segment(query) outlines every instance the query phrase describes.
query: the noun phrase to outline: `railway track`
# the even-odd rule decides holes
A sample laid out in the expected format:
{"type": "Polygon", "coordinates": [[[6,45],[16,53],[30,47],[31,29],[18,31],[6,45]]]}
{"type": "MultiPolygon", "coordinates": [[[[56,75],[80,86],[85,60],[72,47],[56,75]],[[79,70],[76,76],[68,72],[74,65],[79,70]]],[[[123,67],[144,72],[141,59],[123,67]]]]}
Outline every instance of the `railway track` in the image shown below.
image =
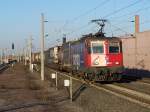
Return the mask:
{"type": "Polygon", "coordinates": [[[8,64],[1,64],[0,67],[0,72],[1,72],[7,68],[8,66],[8,64]]]}
{"type": "Polygon", "coordinates": [[[132,90],[137,91],[148,94],[150,95],[150,83],[148,79],[146,81],[145,79],[135,80],[124,79],[121,81],[112,83],[115,84],[113,85],[124,87],[122,88],[127,88],[132,90]]]}
{"type": "MultiPolygon", "coordinates": [[[[134,103],[139,104],[139,105],[150,109],[150,95],[145,93],[134,90],[121,86],[113,84],[106,84],[96,83],[88,81],[75,77],[71,76],[67,73],[63,73],[57,70],[56,70],[49,68],[48,69],[53,72],[57,72],[60,76],[71,77],[72,77],[72,79],[88,85],[88,86],[93,87],[99,90],[101,90],[114,95],[116,96],[124,99],[134,103]]],[[[141,81],[140,83],[142,83],[141,81]]]]}
{"type": "Polygon", "coordinates": [[[140,80],[139,83],[140,83],[150,86],[150,79],[148,80],[142,79],[144,80],[140,80]]]}
{"type": "Polygon", "coordinates": [[[150,95],[148,94],[137,91],[130,89],[120,86],[112,84],[107,84],[106,83],[105,88],[109,88],[111,90],[118,92],[122,94],[130,97],[138,100],[142,102],[144,102],[150,104],[150,95]]]}
{"type": "Polygon", "coordinates": [[[135,81],[142,84],[149,85],[150,87],[150,78],[145,78],[135,77],[131,76],[133,77],[127,76],[123,77],[122,83],[123,82],[130,82],[135,81]]]}

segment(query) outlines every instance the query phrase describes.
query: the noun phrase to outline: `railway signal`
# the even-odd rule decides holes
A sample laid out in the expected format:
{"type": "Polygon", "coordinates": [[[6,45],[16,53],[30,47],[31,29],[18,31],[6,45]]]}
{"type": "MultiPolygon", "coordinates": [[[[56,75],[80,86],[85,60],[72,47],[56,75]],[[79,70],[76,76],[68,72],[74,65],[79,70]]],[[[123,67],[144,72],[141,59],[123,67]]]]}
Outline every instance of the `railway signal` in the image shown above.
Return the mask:
{"type": "Polygon", "coordinates": [[[12,43],[12,50],[14,50],[14,43],[12,43]]]}

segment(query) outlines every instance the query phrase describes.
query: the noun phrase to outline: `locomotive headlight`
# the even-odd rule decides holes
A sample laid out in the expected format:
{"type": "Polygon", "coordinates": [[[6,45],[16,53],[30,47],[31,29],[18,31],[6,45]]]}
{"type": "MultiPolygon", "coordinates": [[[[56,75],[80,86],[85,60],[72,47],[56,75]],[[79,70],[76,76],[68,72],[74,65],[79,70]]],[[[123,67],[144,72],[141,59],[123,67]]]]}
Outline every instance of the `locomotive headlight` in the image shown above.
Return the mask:
{"type": "Polygon", "coordinates": [[[115,64],[119,64],[119,62],[115,62],[115,64]]]}
{"type": "Polygon", "coordinates": [[[107,63],[108,61],[109,63],[109,58],[107,57],[105,57],[107,63]]]}
{"type": "Polygon", "coordinates": [[[106,64],[111,64],[111,62],[109,62],[109,57],[106,56],[105,58],[106,64]]]}

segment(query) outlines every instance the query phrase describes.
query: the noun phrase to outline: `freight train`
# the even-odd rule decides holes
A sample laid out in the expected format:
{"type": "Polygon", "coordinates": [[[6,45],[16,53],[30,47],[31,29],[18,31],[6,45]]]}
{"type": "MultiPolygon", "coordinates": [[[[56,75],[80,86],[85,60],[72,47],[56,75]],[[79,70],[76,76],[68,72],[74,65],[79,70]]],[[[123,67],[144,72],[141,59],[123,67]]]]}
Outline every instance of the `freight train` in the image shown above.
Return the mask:
{"type": "MultiPolygon", "coordinates": [[[[50,48],[46,51],[45,52],[45,64],[46,64],[53,68],[56,68],[63,71],[71,72],[73,76],[74,75],[78,75],[77,74],[85,79],[96,81],[113,81],[120,80],[122,75],[123,67],[123,59],[122,48],[122,44],[120,39],[116,37],[105,37],[104,35],[98,34],[88,34],[79,39],[75,41],[68,41],[67,43],[65,40],[61,46],[57,46],[50,48]]],[[[38,61],[40,60],[40,54],[36,52],[35,56],[35,60],[38,61]]]]}

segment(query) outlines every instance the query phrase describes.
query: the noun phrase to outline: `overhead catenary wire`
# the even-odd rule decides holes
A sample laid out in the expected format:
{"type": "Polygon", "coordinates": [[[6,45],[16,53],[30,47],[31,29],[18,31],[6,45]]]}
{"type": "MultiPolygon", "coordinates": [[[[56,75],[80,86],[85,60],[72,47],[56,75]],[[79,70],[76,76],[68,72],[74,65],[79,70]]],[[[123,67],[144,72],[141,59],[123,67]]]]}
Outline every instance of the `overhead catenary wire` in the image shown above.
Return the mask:
{"type": "MultiPolygon", "coordinates": [[[[89,23],[87,24],[82,26],[72,31],[73,32],[66,33],[66,35],[70,35],[76,32],[85,28],[91,24],[89,23]]],[[[111,24],[110,25],[116,28],[118,29],[116,30],[119,30],[125,33],[127,33],[127,31],[126,31],[122,28],[118,27],[117,25],[113,25],[109,22],[107,22],[111,24]]],[[[113,32],[111,29],[111,34],[113,32]]]]}
{"type": "MultiPolygon", "coordinates": [[[[117,20],[114,18],[118,18],[119,19],[128,15],[134,14],[135,14],[142,11],[149,9],[150,9],[150,6],[143,8],[141,8],[133,12],[130,12],[126,14],[120,16],[114,17],[110,20],[114,19],[117,20]]],[[[135,15],[133,15],[128,18],[130,18],[134,16],[135,15]]]]}
{"type": "Polygon", "coordinates": [[[101,6],[102,7],[103,6],[110,1],[112,0],[105,0],[99,4],[95,7],[91,9],[80,15],[72,19],[72,21],[74,21],[80,18],[81,17],[82,17],[92,12],[101,6]]]}
{"type": "Polygon", "coordinates": [[[114,17],[111,19],[110,20],[114,22],[118,22],[116,23],[121,22],[129,22],[133,21],[129,19],[133,18],[136,14],[137,15],[138,12],[148,9],[150,9],[150,5],[149,7],[141,8],[133,12],[128,13],[120,16],[114,17]],[[126,19],[119,19],[123,17],[128,17],[126,16],[130,15],[132,14],[134,15],[130,16],[126,19]]]}
{"type": "MultiPolygon", "coordinates": [[[[150,20],[147,20],[140,23],[140,25],[143,27],[143,25],[147,24],[146,25],[149,25],[150,24],[150,20]]],[[[149,30],[149,28],[147,30],[149,30]]],[[[146,29],[146,28],[145,28],[146,29]]]]}
{"type": "MultiPolygon", "coordinates": [[[[120,31],[126,33],[124,34],[128,34],[130,33],[123,29],[127,29],[129,26],[129,25],[122,27],[118,27],[118,25],[112,25],[112,24],[110,25],[116,28],[116,29],[112,31],[107,32],[107,34],[110,33],[120,31]]],[[[145,20],[147,21],[140,22],[140,25],[149,24],[150,22],[150,20],[145,20]]]]}
{"type": "Polygon", "coordinates": [[[114,36],[114,32],[120,31],[124,33],[126,36],[129,32],[121,30],[123,28],[118,28],[118,26],[115,30],[107,32],[107,34],[111,33],[112,38],[114,36]],[[113,32],[113,33],[112,34],[112,32],[113,32]]]}
{"type": "MultiPolygon", "coordinates": [[[[112,15],[120,12],[121,11],[133,6],[141,2],[141,0],[138,0],[126,6],[116,10],[108,14],[103,17],[104,18],[110,17],[112,15]]],[[[80,17],[79,15],[78,18],[80,17]]],[[[77,19],[76,17],[75,19],[77,19]]],[[[82,28],[84,28],[83,26],[82,28]]],[[[69,34],[71,34],[70,32],[69,34]]]]}
{"type": "MultiPolygon", "coordinates": [[[[128,20],[124,20],[124,21],[122,20],[124,22],[126,21],[126,22],[133,22],[130,19],[135,16],[139,12],[150,9],[150,6],[144,7],[144,8],[143,7],[139,9],[136,10],[136,11],[133,12],[129,12],[129,13],[122,15],[121,16],[113,17],[114,20],[116,20],[118,18],[119,20],[121,17],[124,17],[128,15],[134,14],[134,15],[128,17],[128,20]],[[115,18],[117,18],[115,19],[115,18]]],[[[128,25],[120,29],[125,29],[130,26],[128,25]]],[[[118,31],[118,28],[115,30],[113,32],[118,31]]],[[[118,26],[118,24],[114,25],[114,26],[118,26]]],[[[112,33],[112,31],[108,33],[112,33]]],[[[142,25],[143,23],[140,23],[142,25]]],[[[110,19],[112,21],[112,19],[110,19]]],[[[118,20],[117,22],[119,22],[118,20]]],[[[119,24],[119,25],[121,25],[119,24]]],[[[145,24],[145,23],[144,23],[145,24]]],[[[121,30],[120,30],[121,31],[121,30]]],[[[123,31],[123,30],[122,30],[123,31]]]]}
{"type": "Polygon", "coordinates": [[[111,16],[120,12],[121,11],[133,6],[141,2],[142,2],[142,0],[139,0],[135,1],[135,2],[123,7],[112,12],[104,16],[103,17],[103,18],[107,18],[111,16]]]}
{"type": "Polygon", "coordinates": [[[72,31],[68,33],[65,34],[68,35],[69,35],[78,31],[90,25],[89,23],[87,24],[86,24],[72,31]]]}
{"type": "Polygon", "coordinates": [[[120,31],[126,34],[129,33],[125,30],[123,29],[125,28],[121,28],[117,26],[112,24],[109,22],[108,22],[111,26],[115,28],[115,30],[112,30],[109,32],[106,33],[112,33],[113,36],[113,33],[111,32],[120,31]]]}
{"type": "Polygon", "coordinates": [[[87,15],[92,12],[99,8],[100,7],[104,6],[104,5],[110,1],[112,0],[104,0],[104,1],[99,3],[98,5],[93,8],[92,8],[87,11],[83,13],[78,16],[74,17],[72,20],[68,21],[65,22],[61,29],[63,29],[69,24],[73,22],[78,20],[80,18],[87,15]]]}
{"type": "MultiPolygon", "coordinates": [[[[125,14],[119,17],[117,17],[117,18],[123,17],[123,16],[127,16],[128,14],[137,13],[141,11],[146,10],[150,8],[150,6],[144,8],[141,8],[135,11],[136,12],[128,13],[128,14],[125,14]]],[[[130,25],[126,25],[125,27],[122,27],[122,28],[119,27],[119,28],[116,29],[115,30],[113,30],[114,33],[115,31],[119,31],[119,30],[124,32],[125,30],[124,29],[127,29],[127,27],[129,27],[130,25]]],[[[149,20],[148,21],[140,22],[140,25],[142,25],[147,23],[150,22],[149,20]]],[[[130,19],[131,17],[134,17],[136,14],[129,17],[127,18],[130,19]]],[[[119,26],[120,24],[112,25],[112,26],[119,26]]],[[[128,20],[128,22],[133,22],[134,20],[132,21],[131,20],[128,20]]],[[[112,31],[108,33],[112,33],[112,31]]],[[[115,17],[116,18],[116,17],[115,17]]],[[[127,21],[126,21],[127,22],[127,21]]],[[[127,32],[127,31],[126,31],[127,32]]]]}
{"type": "Polygon", "coordinates": [[[142,25],[148,23],[150,23],[150,20],[147,20],[140,23],[142,25]]]}
{"type": "MultiPolygon", "coordinates": [[[[104,16],[106,18],[107,18],[122,11],[137,4],[143,1],[140,0],[138,0],[134,2],[121,8],[114,11],[104,16]]],[[[85,25],[83,26],[82,26],[79,28],[72,31],[66,34],[69,35],[73,34],[73,33],[85,28],[90,25],[85,25]]],[[[135,11],[136,12],[135,13],[139,12],[143,10],[149,9],[150,7],[144,7],[146,8],[141,8],[135,11]]],[[[72,20],[74,19],[76,22],[76,19],[78,19],[83,16],[85,16],[88,11],[87,12],[74,18],[72,20]]],[[[123,29],[124,28],[117,27],[117,30],[119,30],[126,33],[128,32],[123,29]]],[[[125,15],[129,14],[129,15],[133,13],[135,12],[132,12],[132,13],[128,13],[125,15]]],[[[66,25],[69,24],[69,20],[67,24],[66,22],[66,25]]],[[[122,15],[122,16],[126,16],[124,15],[126,14],[122,15]]],[[[117,26],[116,24],[115,26],[117,26]]]]}

